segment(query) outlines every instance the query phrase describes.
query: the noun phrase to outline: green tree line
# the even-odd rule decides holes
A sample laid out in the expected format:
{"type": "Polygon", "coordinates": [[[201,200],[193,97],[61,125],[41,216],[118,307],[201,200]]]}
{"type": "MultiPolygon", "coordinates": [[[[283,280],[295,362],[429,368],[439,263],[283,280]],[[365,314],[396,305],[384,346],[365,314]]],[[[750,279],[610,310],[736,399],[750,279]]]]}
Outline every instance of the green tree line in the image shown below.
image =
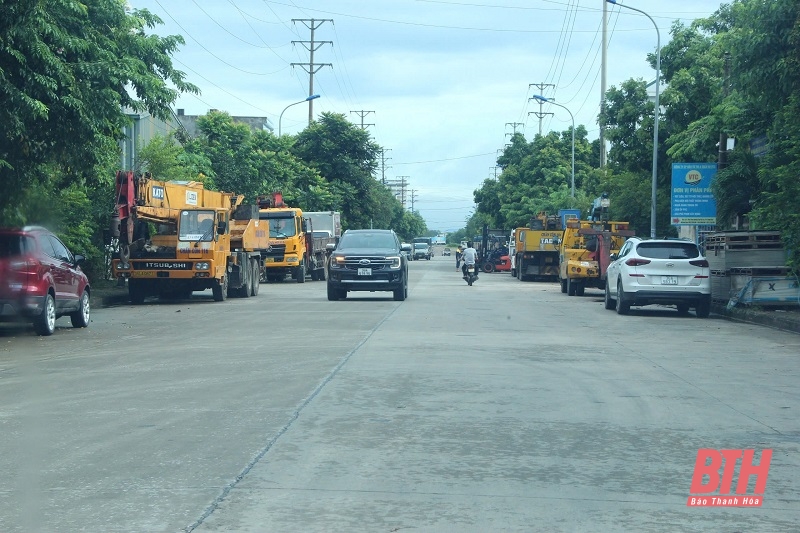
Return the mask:
{"type": "MultiPolygon", "coordinates": [[[[676,21],[671,26],[669,42],[661,49],[661,81],[666,86],[660,98],[658,151],[656,224],[659,236],[676,233],[670,222],[671,163],[676,162],[717,162],[720,133],[736,140],[735,148],[727,154],[727,164],[720,169],[712,186],[717,203],[717,229],[728,229],[735,217],[747,215],[752,228],[780,231],[794,269],[800,267],[800,61],[800,4],[795,0],[733,0],[708,17],[686,25],[676,21]],[[766,154],[750,151],[751,142],[766,140],[766,154]]],[[[607,191],[611,199],[611,217],[630,221],[639,234],[649,234],[651,199],[654,105],[647,97],[647,80],[630,79],[606,91],[606,105],[597,118],[609,144],[607,166],[600,167],[600,144],[588,141],[584,125],[575,127],[575,198],[570,195],[572,131],[552,132],[529,141],[517,133],[496,162],[503,169],[498,179],[487,179],[474,194],[477,209],[470,222],[475,228],[488,223],[491,227],[510,228],[526,225],[534,214],[572,207],[588,212],[592,199],[607,191]]],[[[646,59],[655,71],[656,56],[653,52],[646,59]]]]}
{"type": "MultiPolygon", "coordinates": [[[[185,74],[173,66],[171,57],[185,41],[178,35],[159,37],[153,30],[163,22],[147,10],[127,10],[124,0],[81,2],[73,0],[0,0],[0,225],[42,224],[54,229],[69,247],[87,256],[86,270],[95,278],[103,273],[103,234],[113,202],[113,178],[120,160],[120,143],[130,113],[148,113],[162,120],[170,120],[173,105],[180,93],[199,93],[199,87],[187,82],[185,74]]],[[[135,170],[152,172],[157,179],[202,180],[208,188],[236,192],[253,201],[257,195],[281,190],[289,203],[307,210],[341,210],[344,227],[391,227],[407,240],[427,230],[420,214],[407,212],[389,190],[374,179],[380,147],[364,131],[348,122],[342,114],[324,114],[299,135],[278,137],[268,132],[253,132],[224,113],[213,112],[199,120],[200,135],[192,139],[180,134],[154,140],[140,151],[135,170]]]]}

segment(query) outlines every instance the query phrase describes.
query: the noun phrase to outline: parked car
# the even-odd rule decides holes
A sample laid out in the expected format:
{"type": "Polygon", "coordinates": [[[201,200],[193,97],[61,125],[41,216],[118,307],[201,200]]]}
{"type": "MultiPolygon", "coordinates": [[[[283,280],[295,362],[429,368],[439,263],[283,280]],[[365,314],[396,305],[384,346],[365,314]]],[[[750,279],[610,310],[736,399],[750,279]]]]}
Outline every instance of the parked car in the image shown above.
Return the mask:
{"type": "Polygon", "coordinates": [[[605,290],[605,309],[615,309],[620,314],[626,314],[632,306],[641,306],[653,304],[675,305],[679,313],[685,314],[693,307],[698,317],[705,318],[710,315],[711,293],[709,263],[694,242],[685,240],[663,239],[646,239],[631,237],[625,243],[616,257],[612,255],[612,263],[608,266],[605,290]]]}
{"type": "Polygon", "coordinates": [[[408,260],[411,261],[413,260],[413,247],[411,244],[405,243],[401,243],[401,254],[405,255],[408,260]],[[403,248],[407,247],[407,249],[403,248]]]}
{"type": "Polygon", "coordinates": [[[449,248],[444,248],[444,249],[442,253],[443,256],[451,256],[451,249],[449,248]]]}
{"type": "Polygon", "coordinates": [[[369,230],[346,230],[337,245],[329,244],[328,248],[331,252],[328,270],[327,297],[332,301],[346,298],[349,291],[391,291],[396,302],[406,300],[408,293],[408,260],[402,252],[411,252],[411,245],[401,243],[394,231],[371,229],[369,230]]]}
{"type": "Polygon", "coordinates": [[[84,258],[80,255],[73,255],[55,235],[43,227],[30,226],[22,228],[0,228],[0,320],[16,320],[21,318],[32,322],[38,335],[50,335],[54,332],[56,318],[69,314],[73,326],[79,328],[88,326],[90,317],[90,283],[79,265],[84,258]]]}
{"type": "Polygon", "coordinates": [[[433,257],[429,247],[426,243],[414,243],[413,256],[413,260],[424,259],[429,260],[433,257]]]}

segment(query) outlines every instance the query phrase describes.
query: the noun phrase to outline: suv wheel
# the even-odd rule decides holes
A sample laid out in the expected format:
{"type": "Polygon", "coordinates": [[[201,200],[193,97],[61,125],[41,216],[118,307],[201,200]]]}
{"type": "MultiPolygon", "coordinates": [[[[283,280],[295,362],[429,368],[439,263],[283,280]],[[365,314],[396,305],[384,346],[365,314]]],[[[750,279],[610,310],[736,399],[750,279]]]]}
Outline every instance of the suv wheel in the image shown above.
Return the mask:
{"type": "Polygon", "coordinates": [[[89,292],[85,290],[82,295],[79,302],[79,309],[70,315],[72,326],[76,328],[84,328],[89,325],[90,313],[90,296],[89,292]]]}
{"type": "Polygon", "coordinates": [[[631,305],[623,300],[624,293],[621,280],[618,280],[617,284],[617,288],[616,309],[617,314],[624,315],[628,314],[631,305]]]}
{"type": "Polygon", "coordinates": [[[605,287],[604,300],[604,306],[606,310],[611,310],[615,308],[615,301],[611,298],[610,293],[609,285],[606,281],[605,287]]]}
{"type": "Polygon", "coordinates": [[[55,328],[56,315],[55,306],[55,302],[53,296],[48,293],[45,298],[45,299],[42,311],[34,320],[34,328],[37,334],[45,336],[53,335],[55,328]]]}

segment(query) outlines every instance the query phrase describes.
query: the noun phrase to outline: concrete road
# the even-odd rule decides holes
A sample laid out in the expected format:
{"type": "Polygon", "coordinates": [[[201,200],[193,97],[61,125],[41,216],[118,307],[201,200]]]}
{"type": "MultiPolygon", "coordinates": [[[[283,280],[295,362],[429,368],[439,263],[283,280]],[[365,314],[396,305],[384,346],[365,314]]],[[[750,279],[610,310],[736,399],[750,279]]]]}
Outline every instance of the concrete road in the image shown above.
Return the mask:
{"type": "Polygon", "coordinates": [[[486,274],[471,288],[456,273],[453,258],[412,262],[410,299],[395,303],[388,294],[352,293],[345,301],[327,302],[322,282],[263,284],[257,298],[214,303],[210,294],[196,294],[191,301],[96,309],[89,329],[75,330],[62,318],[55,336],[40,339],[29,329],[0,328],[0,531],[176,532],[529,531],[796,531],[800,520],[800,399],[798,388],[800,336],[713,318],[681,317],[671,308],[642,308],[623,318],[603,309],[601,292],[568,298],[555,283],[522,283],[505,274],[486,274]],[[687,503],[697,454],[700,448],[773,450],[763,505],[758,508],[688,508],[687,503]]]}

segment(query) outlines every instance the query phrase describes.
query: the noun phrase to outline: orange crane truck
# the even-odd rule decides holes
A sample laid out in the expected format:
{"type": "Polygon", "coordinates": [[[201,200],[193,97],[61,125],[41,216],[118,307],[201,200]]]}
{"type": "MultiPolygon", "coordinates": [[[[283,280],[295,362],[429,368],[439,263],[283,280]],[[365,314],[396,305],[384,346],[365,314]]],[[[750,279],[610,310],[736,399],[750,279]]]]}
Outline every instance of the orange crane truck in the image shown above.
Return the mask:
{"type": "Polygon", "coordinates": [[[115,278],[127,280],[131,303],[141,304],[147,296],[188,298],[192,292],[212,289],[214,301],[224,301],[228,295],[246,297],[257,296],[261,274],[261,254],[269,250],[268,223],[259,221],[257,205],[242,205],[243,196],[205,189],[202,183],[191,181],[157,181],[148,173],[140,175],[127,170],[116,173],[116,203],[112,214],[111,233],[119,242],[119,256],[112,260],[112,273],[115,278]]]}

